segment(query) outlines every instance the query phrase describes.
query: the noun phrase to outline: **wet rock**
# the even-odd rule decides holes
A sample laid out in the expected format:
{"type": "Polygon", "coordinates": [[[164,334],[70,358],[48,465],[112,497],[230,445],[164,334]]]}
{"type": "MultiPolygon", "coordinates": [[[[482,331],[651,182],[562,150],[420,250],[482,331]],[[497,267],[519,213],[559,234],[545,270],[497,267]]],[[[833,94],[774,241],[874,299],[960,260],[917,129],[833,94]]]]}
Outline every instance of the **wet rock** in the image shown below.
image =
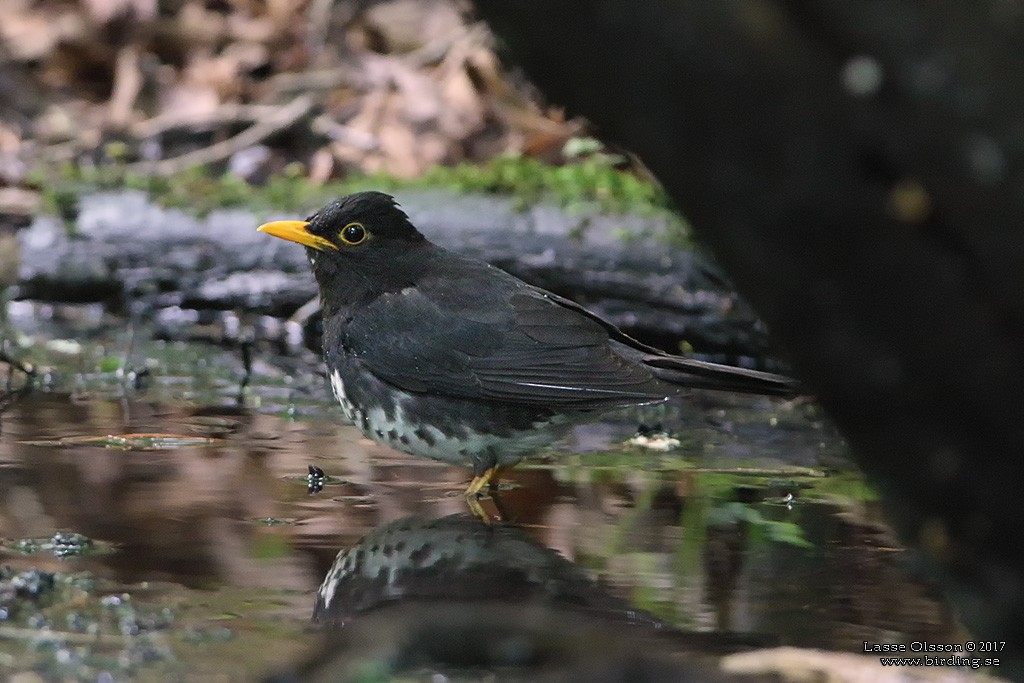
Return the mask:
{"type": "MultiPolygon", "coordinates": [[[[699,252],[669,247],[659,237],[624,239],[622,235],[665,235],[668,218],[571,213],[546,205],[520,211],[511,199],[491,196],[459,196],[441,191],[399,192],[398,199],[422,231],[438,244],[491,262],[531,282],[574,299],[649,342],[677,351],[680,339],[707,353],[760,357],[768,354],[767,336],[749,307],[736,297],[727,279],[711,260],[699,252]]],[[[46,301],[102,302],[139,318],[158,321],[174,339],[173,324],[202,320],[205,311],[236,310],[286,318],[317,295],[302,248],[258,234],[254,228],[266,218],[243,210],[219,210],[202,219],[153,204],[143,192],[126,192],[83,195],[73,230],[54,217],[40,217],[21,235],[20,298],[46,301]]]]}
{"type": "Polygon", "coordinates": [[[52,601],[55,591],[55,575],[50,572],[34,569],[18,572],[7,566],[0,566],[0,623],[12,621],[23,612],[36,610],[52,601]]]}

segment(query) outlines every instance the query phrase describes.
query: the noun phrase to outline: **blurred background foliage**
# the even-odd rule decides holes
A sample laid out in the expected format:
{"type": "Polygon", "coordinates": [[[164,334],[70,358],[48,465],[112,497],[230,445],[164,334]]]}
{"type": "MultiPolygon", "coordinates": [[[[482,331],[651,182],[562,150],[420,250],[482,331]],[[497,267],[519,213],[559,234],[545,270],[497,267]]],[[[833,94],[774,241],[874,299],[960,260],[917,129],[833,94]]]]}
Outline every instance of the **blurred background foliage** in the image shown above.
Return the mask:
{"type": "Polygon", "coordinates": [[[637,160],[597,142],[587,124],[548,104],[522,76],[499,63],[495,38],[462,0],[304,1],[11,0],[0,4],[0,192],[0,210],[28,213],[42,203],[56,213],[79,186],[134,187],[148,190],[169,206],[187,205],[203,212],[215,207],[256,203],[300,211],[319,204],[324,198],[363,188],[397,189],[411,185],[445,186],[460,191],[515,192],[525,204],[543,198],[567,206],[593,202],[608,211],[642,211],[669,206],[668,199],[637,160]]]}

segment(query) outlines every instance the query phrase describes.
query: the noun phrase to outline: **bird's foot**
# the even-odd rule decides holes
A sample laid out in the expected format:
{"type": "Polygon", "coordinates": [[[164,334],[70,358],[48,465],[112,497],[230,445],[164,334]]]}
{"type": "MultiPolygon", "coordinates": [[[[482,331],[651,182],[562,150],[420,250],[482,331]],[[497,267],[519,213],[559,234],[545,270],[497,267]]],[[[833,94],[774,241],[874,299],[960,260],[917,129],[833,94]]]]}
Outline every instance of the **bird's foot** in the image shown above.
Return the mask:
{"type": "Polygon", "coordinates": [[[479,498],[475,495],[466,495],[466,502],[471,513],[482,521],[485,525],[491,525],[495,520],[483,507],[479,498]]]}
{"type": "Polygon", "coordinates": [[[466,498],[475,497],[480,497],[482,491],[486,488],[493,490],[497,487],[499,466],[495,465],[485,470],[473,478],[467,487],[465,494],[466,498]]]}
{"type": "Polygon", "coordinates": [[[483,473],[475,476],[466,489],[465,496],[468,506],[472,513],[488,524],[492,523],[495,519],[506,522],[509,518],[499,497],[497,489],[501,467],[496,465],[486,469],[483,473]],[[497,511],[497,517],[493,518],[484,510],[480,501],[482,493],[485,488],[489,491],[490,497],[497,511]]]}

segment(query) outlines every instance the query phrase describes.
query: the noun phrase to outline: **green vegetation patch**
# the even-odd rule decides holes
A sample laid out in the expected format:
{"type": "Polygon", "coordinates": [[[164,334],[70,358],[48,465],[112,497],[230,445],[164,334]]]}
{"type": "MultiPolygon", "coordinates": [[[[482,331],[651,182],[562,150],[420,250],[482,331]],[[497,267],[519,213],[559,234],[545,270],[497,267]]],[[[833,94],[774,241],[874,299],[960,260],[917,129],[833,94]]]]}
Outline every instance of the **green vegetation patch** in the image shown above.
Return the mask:
{"type": "MultiPolygon", "coordinates": [[[[322,184],[309,181],[303,164],[293,163],[258,187],[237,176],[198,167],[166,177],[147,176],[130,170],[119,150],[108,150],[105,162],[92,166],[67,163],[56,169],[37,169],[32,179],[43,188],[46,210],[70,219],[79,193],[98,190],[129,189],[144,190],[163,206],[183,208],[201,215],[219,208],[243,206],[258,210],[309,211],[336,197],[367,189],[390,190],[437,188],[463,193],[489,193],[513,196],[524,208],[537,202],[548,202],[570,210],[596,207],[604,213],[675,214],[670,199],[659,185],[628,168],[623,156],[605,152],[598,141],[581,138],[568,141],[562,154],[568,161],[560,165],[517,154],[502,155],[480,164],[465,163],[452,166],[436,166],[415,179],[401,179],[385,174],[353,174],[343,179],[322,184]]],[[[682,219],[676,219],[677,227],[683,230],[682,219]]]]}

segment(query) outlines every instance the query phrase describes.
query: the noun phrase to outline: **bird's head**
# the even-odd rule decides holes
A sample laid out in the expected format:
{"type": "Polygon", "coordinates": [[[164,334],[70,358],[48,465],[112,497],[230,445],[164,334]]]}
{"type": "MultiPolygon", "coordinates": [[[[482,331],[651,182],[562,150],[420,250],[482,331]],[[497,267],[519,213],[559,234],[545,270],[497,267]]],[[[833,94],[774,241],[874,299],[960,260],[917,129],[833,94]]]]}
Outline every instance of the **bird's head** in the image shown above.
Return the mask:
{"type": "Polygon", "coordinates": [[[328,299],[338,298],[337,304],[343,304],[407,286],[409,275],[417,271],[416,261],[423,258],[421,246],[431,246],[412,224],[391,196],[380,192],[369,191],[356,193],[329,203],[304,221],[288,220],[271,222],[260,226],[258,230],[283,239],[304,245],[325,304],[336,303],[328,299]]]}

